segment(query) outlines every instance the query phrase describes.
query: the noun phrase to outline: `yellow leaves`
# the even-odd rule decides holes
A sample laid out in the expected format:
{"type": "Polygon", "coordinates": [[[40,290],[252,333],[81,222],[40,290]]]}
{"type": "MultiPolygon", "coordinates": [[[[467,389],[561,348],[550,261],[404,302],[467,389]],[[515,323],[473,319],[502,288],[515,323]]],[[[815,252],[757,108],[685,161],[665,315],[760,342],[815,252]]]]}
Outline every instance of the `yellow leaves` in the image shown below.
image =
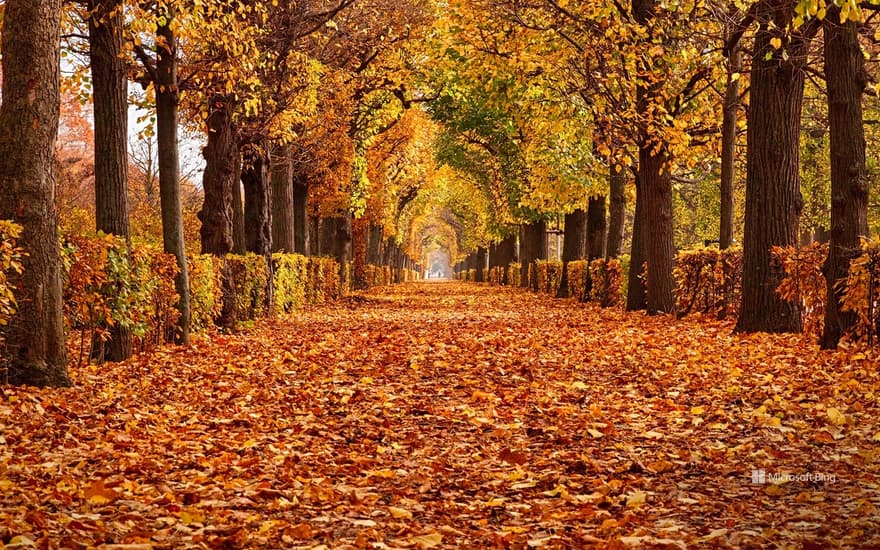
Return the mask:
{"type": "Polygon", "coordinates": [[[642,491],[634,491],[627,495],[626,502],[626,508],[637,508],[642,506],[646,504],[647,494],[642,491]]]}
{"type": "Polygon", "coordinates": [[[781,38],[777,37],[773,37],[772,39],[771,37],[770,43],[773,48],[779,50],[782,46],[782,42],[781,38]]]}
{"type": "Polygon", "coordinates": [[[847,418],[840,410],[835,407],[830,407],[826,409],[826,414],[831,423],[837,426],[841,426],[847,424],[847,418]]]}
{"type": "Polygon", "coordinates": [[[115,489],[107,487],[106,488],[104,480],[95,480],[85,488],[83,492],[83,497],[90,503],[98,505],[103,505],[113,501],[119,497],[119,492],[115,489]]]}
{"type": "Polygon", "coordinates": [[[393,518],[400,519],[412,519],[413,517],[412,512],[406,509],[393,506],[389,506],[388,510],[390,514],[393,518]]]}

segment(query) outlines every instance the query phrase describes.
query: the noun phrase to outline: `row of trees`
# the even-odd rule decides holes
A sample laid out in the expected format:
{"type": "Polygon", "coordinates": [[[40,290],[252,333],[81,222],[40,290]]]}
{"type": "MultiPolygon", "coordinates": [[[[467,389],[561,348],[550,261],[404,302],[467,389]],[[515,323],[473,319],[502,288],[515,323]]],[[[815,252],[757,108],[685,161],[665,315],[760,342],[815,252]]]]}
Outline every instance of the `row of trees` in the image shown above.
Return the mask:
{"type": "MultiPolygon", "coordinates": [[[[0,128],[4,158],[0,174],[4,204],[0,218],[13,220],[24,228],[19,243],[26,253],[23,272],[10,280],[20,306],[6,328],[5,360],[10,382],[43,385],[67,385],[55,198],[60,92],[63,88],[90,98],[93,106],[94,146],[94,230],[131,239],[130,210],[129,106],[135,96],[153,115],[157,171],[163,249],[177,258],[178,324],[175,339],[185,344],[189,337],[187,250],[218,255],[249,252],[264,256],[270,269],[272,252],[336,255],[344,275],[354,249],[357,254],[355,277],[364,278],[366,261],[410,268],[416,265],[399,243],[395,223],[400,210],[414,197],[425,176],[425,169],[411,170],[411,158],[424,148],[418,135],[419,122],[406,111],[421,100],[407,89],[406,78],[414,54],[407,48],[421,37],[433,16],[432,6],[420,1],[363,3],[352,0],[313,0],[305,2],[210,2],[94,0],[29,2],[9,0],[3,4],[3,98],[0,128]],[[186,242],[184,211],[181,203],[180,130],[205,137],[199,243],[186,242]],[[61,78],[60,56],[72,61],[65,65],[65,78],[61,78]],[[129,87],[131,81],[145,91],[137,97],[129,87]]],[[[130,338],[123,323],[111,327],[107,357],[117,361],[131,354],[130,338]]]]}
{"type": "Polygon", "coordinates": [[[556,0],[513,1],[459,0],[451,3],[436,71],[428,77],[443,91],[428,110],[445,128],[437,150],[442,161],[469,175],[490,205],[484,213],[490,223],[477,240],[491,252],[504,249],[512,231],[519,226],[520,259],[524,273],[529,263],[546,255],[542,239],[546,221],[565,214],[564,260],[619,254],[628,179],[635,183],[627,307],[655,313],[673,311],[676,200],[691,185],[712,186],[718,211],[717,240],[726,249],[740,233],[744,251],[743,297],[736,330],[785,332],[801,330],[799,308],[776,294],[782,274],[769,255],[772,246],[797,246],[803,205],[801,165],[803,101],[808,76],[812,90],[822,89],[826,116],[818,122],[820,136],[827,125],[830,193],[823,207],[830,210],[830,251],[825,268],[828,302],[822,346],[833,348],[855,319],[842,311],[840,281],[868,232],[869,175],[862,98],[873,91],[866,62],[873,50],[873,5],[850,1],[831,3],[813,1],[691,2],[556,0]],[[736,203],[738,175],[744,176],[745,198],[736,203]],[[737,150],[745,133],[745,170],[737,150]],[[744,225],[734,224],[740,210],[744,225]]]}

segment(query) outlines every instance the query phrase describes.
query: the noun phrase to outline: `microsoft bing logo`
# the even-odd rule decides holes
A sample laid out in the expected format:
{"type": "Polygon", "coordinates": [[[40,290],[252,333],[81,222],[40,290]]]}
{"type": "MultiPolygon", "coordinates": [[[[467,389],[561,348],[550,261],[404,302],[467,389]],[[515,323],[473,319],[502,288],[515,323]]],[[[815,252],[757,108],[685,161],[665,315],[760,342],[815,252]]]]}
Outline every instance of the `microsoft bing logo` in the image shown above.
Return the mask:
{"type": "Polygon", "coordinates": [[[751,475],[751,480],[752,484],[766,484],[766,472],[763,468],[758,470],[752,470],[751,475]]]}

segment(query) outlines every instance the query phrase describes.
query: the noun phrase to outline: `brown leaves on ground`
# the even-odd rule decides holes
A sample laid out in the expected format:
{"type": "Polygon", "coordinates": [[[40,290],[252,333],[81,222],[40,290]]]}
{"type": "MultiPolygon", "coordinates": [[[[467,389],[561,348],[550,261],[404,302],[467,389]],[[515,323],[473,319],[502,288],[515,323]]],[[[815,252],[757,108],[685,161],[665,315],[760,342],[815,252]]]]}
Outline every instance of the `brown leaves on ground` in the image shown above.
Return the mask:
{"type": "Polygon", "coordinates": [[[448,283],[420,283],[386,289],[235,336],[218,336],[187,349],[171,348],[127,362],[74,373],[77,387],[69,390],[6,389],[0,404],[0,539],[11,547],[114,548],[407,548],[656,547],[845,547],[880,544],[878,471],[880,375],[875,351],[822,352],[793,336],[731,335],[731,325],[708,320],[650,317],[549,299],[514,290],[448,283]]]}

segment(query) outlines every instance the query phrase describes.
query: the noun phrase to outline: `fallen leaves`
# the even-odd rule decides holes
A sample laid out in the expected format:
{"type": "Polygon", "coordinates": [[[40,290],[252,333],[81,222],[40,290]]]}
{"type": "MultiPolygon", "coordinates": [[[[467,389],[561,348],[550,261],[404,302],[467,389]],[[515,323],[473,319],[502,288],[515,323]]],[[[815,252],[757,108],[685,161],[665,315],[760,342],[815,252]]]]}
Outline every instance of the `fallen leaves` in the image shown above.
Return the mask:
{"type": "Polygon", "coordinates": [[[74,370],[76,387],[68,390],[5,389],[0,409],[0,541],[11,547],[204,548],[491,548],[771,546],[825,547],[880,544],[880,423],[880,372],[872,355],[851,362],[854,351],[824,352],[794,336],[732,335],[730,324],[695,318],[650,317],[549,299],[515,290],[451,283],[406,285],[379,291],[355,308],[334,306],[306,311],[295,319],[264,322],[248,333],[220,336],[187,348],[164,348],[126,363],[74,370]]]}

